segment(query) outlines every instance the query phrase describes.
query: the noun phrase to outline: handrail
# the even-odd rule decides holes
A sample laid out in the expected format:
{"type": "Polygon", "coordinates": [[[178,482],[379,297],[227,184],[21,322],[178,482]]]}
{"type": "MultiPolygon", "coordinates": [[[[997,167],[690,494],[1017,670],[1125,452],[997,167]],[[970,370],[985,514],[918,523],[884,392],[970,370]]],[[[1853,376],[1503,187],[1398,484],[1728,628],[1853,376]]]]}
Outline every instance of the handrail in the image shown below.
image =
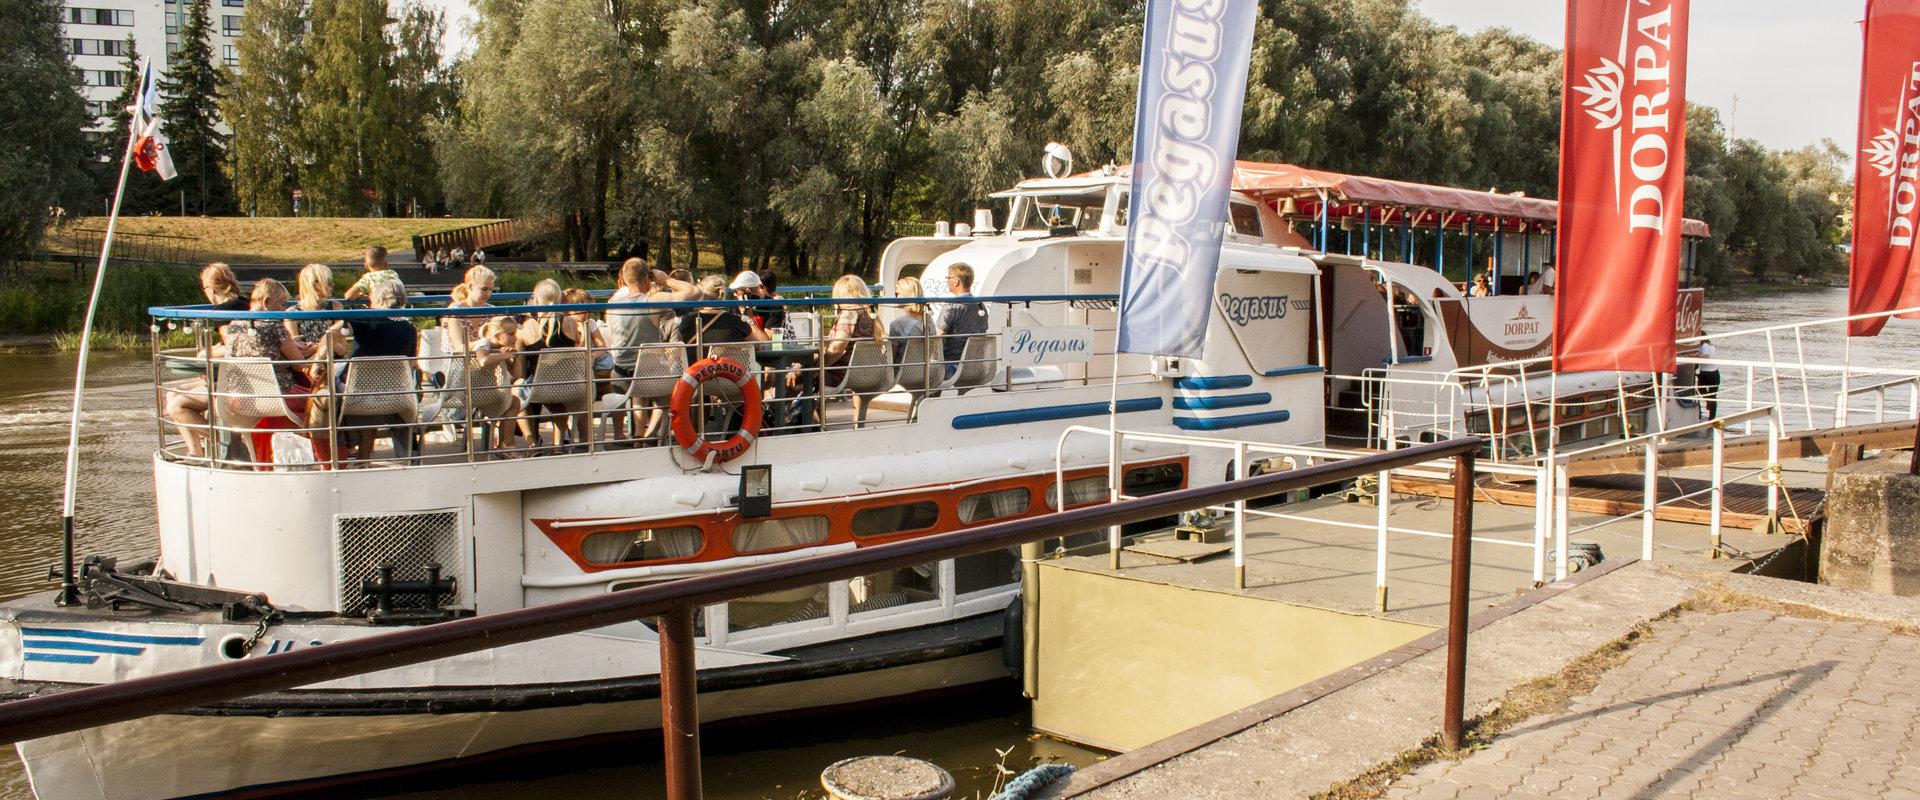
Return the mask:
{"type": "Polygon", "coordinates": [[[1120,298],[1115,294],[1036,294],[1032,295],[978,296],[835,298],[784,298],[749,300],[698,300],[663,302],[596,303],[445,308],[395,308],[391,309],[351,308],[304,311],[253,311],[221,310],[205,304],[173,307],[155,306],[148,309],[149,315],[157,319],[210,320],[325,320],[418,317],[479,316],[618,310],[653,311],[682,311],[703,309],[780,308],[812,308],[847,305],[961,304],[1114,301],[1120,298]]]}
{"type": "Polygon", "coordinates": [[[461,619],[220,664],[31,697],[0,704],[0,743],[15,743],[158,714],[653,617],[662,617],[662,705],[671,706],[669,693],[687,692],[679,701],[691,701],[692,676],[677,659],[691,659],[691,612],[701,606],[995,550],[1084,531],[1163,517],[1192,508],[1259,498],[1451,456],[1470,460],[1482,442],[1477,438],[1462,438],[1300,469],[896,542],[553,603],[461,619]]]}

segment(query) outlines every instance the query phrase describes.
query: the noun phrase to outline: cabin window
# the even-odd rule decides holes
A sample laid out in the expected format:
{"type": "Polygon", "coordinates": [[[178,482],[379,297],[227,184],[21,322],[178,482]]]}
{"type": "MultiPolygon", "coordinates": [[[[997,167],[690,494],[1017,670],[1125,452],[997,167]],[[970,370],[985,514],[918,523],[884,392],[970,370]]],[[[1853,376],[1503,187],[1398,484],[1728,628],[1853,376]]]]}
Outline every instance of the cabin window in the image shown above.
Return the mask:
{"type": "Polygon", "coordinates": [[[848,583],[850,614],[858,614],[938,600],[938,563],[936,562],[851,579],[848,583]]]}
{"type": "MultiPolygon", "coordinates": [[[[1065,480],[1067,503],[1069,507],[1108,500],[1108,487],[1105,474],[1065,480]]],[[[1059,509],[1057,487],[1050,483],[1046,496],[1046,504],[1049,509],[1059,509]]]]}
{"type": "Polygon", "coordinates": [[[1123,475],[1122,494],[1133,497],[1141,497],[1179,489],[1184,484],[1184,466],[1178,463],[1168,463],[1130,468],[1123,475]]]}
{"type": "Polygon", "coordinates": [[[1257,238],[1263,235],[1262,228],[1257,209],[1254,205],[1240,203],[1230,203],[1230,215],[1234,230],[1238,234],[1257,238]]]}
{"type": "Polygon", "coordinates": [[[671,527],[599,532],[588,535],[582,542],[580,549],[583,558],[590,564],[601,565],[640,561],[677,559],[692,556],[702,548],[703,534],[699,528],[692,526],[675,526],[671,527]]]}
{"type": "Polygon", "coordinates": [[[1020,565],[1017,549],[1007,548],[963,557],[955,559],[955,593],[962,596],[975,592],[1007,586],[1020,581],[1020,565]]]}
{"type": "Polygon", "coordinates": [[[728,629],[735,632],[817,620],[825,620],[829,614],[829,585],[825,583],[748,597],[728,603],[728,629]]]}
{"type": "Polygon", "coordinates": [[[828,538],[830,524],[824,515],[762,520],[742,524],[734,529],[731,538],[734,551],[743,554],[768,551],[822,542],[828,538]]]}
{"type": "Polygon", "coordinates": [[[931,528],[939,521],[939,506],[932,500],[880,507],[860,509],[854,513],[851,522],[852,534],[857,537],[875,536],[931,528]]]}
{"type": "Polygon", "coordinates": [[[964,524],[972,524],[1022,515],[1027,512],[1031,502],[1031,493],[1026,487],[1015,487],[970,495],[961,500],[958,507],[960,521],[964,524]]]}

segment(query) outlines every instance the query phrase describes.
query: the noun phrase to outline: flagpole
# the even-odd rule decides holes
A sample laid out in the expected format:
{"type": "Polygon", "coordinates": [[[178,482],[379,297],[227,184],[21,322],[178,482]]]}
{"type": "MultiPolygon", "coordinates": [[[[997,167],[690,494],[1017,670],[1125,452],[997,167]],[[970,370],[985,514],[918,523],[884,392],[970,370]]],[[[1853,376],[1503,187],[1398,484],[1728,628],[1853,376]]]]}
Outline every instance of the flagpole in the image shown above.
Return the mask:
{"type": "MultiPolygon", "coordinates": [[[[137,97],[135,105],[127,110],[130,116],[129,132],[87,309],[83,322],[74,385],[68,442],[66,452],[62,507],[62,583],[58,599],[59,605],[76,605],[79,601],[77,577],[75,570],[75,531],[74,524],[79,453],[79,437],[83,410],[84,390],[90,352],[92,326],[102,289],[135,143],[140,133],[140,119],[136,110],[140,101],[137,97]]],[[[147,70],[143,70],[143,82],[151,79],[147,70]]]]}

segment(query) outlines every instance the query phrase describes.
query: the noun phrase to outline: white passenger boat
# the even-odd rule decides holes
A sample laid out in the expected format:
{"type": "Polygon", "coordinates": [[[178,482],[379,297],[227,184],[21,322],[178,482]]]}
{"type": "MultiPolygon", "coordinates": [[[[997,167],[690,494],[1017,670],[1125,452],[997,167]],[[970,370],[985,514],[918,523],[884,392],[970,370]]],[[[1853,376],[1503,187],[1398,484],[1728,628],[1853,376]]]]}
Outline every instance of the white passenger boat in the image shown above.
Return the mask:
{"type": "MultiPolygon", "coordinates": [[[[309,441],[333,441],[367,420],[291,411],[260,360],[158,354],[162,384],[198,368],[214,380],[171,390],[205,392],[224,455],[191,458],[168,427],[154,457],[158,526],[157,560],[148,566],[92,560],[80,581],[87,604],[59,606],[50,592],[0,608],[0,691],[15,697],[278,654],[461,616],[486,614],[1051,512],[1057,508],[1055,448],[1063,427],[1108,419],[1127,429],[1321,446],[1332,427],[1363,445],[1438,437],[1481,416],[1502,433],[1583,419],[1535,415],[1553,389],[1532,376],[1474,370],[1490,358],[1531,354],[1552,327],[1544,297],[1467,298],[1431,269],[1359,255],[1325,255],[1329,212],[1303,215],[1296,195],[1251,183],[1235,196],[1203,358],[1181,359],[1113,354],[1128,182],[1113,172],[1027,181],[1007,192],[999,219],[893,242],[882,258],[880,324],[919,304],[984,310],[987,330],[955,339],[953,359],[934,335],[854,349],[843,379],[808,366],[836,301],[787,300],[793,331],[816,337],[693,353],[730,359],[767,384],[792,371],[811,383],[766,398],[769,410],[823,400],[821,417],[739,433],[698,398],[728,394],[710,385],[673,409],[678,422],[721,428],[684,442],[631,436],[628,407],[664,402],[689,368],[684,344],[644,346],[637,379],[598,399],[588,353],[550,348],[532,378],[569,414],[591,403],[589,431],[573,452],[507,459],[475,443],[498,384],[457,354],[425,352],[417,366],[441,380],[379,389],[349,374],[341,406],[360,394],[399,404],[377,410],[401,418],[400,449],[357,464],[309,441]],[[974,272],[974,298],[954,301],[944,279],[961,263],[974,272]],[[244,446],[261,427],[277,428],[275,458],[244,446]],[[858,424],[826,383],[869,401],[858,424]],[[924,300],[894,294],[900,277],[917,275],[924,300]],[[1538,328],[1489,327],[1503,315],[1538,328]],[[1300,234],[1319,225],[1318,250],[1300,234]]],[[[658,647],[654,628],[636,622],[21,743],[17,748],[40,798],[150,798],[303,788],[658,727],[658,647]]],[[[697,618],[700,716],[743,721],[1006,679],[1002,618],[1018,593],[1018,555],[996,552],[708,607],[697,618]]],[[[1121,454],[1124,495],[1223,482],[1233,471],[1223,451],[1134,442],[1121,454]]],[[[1081,438],[1064,451],[1066,507],[1108,499],[1106,445],[1081,438]]],[[[160,323],[186,325],[208,342],[216,320],[298,314],[216,312],[201,308],[155,310],[160,323]]],[[[1611,376],[1560,379],[1561,394],[1630,391],[1611,376]]],[[[365,314],[429,318],[444,311],[423,307],[365,314]]]]}

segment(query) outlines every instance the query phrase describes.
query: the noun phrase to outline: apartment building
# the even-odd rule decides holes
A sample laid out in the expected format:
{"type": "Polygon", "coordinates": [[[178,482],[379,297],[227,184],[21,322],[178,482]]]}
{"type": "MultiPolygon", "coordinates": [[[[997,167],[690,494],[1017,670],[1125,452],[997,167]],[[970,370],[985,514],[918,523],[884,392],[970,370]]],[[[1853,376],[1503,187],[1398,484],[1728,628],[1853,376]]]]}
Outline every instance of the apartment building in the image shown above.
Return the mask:
{"type": "MultiPolygon", "coordinates": [[[[64,0],[63,32],[76,67],[82,70],[85,96],[96,119],[92,130],[106,129],[108,116],[121,112],[111,104],[122,88],[125,39],[130,33],[140,54],[155,60],[163,74],[180,46],[179,33],[188,8],[177,0],[64,0]]],[[[246,0],[205,0],[213,4],[209,10],[212,23],[210,42],[216,63],[237,67],[236,41],[240,35],[246,0]]]]}

